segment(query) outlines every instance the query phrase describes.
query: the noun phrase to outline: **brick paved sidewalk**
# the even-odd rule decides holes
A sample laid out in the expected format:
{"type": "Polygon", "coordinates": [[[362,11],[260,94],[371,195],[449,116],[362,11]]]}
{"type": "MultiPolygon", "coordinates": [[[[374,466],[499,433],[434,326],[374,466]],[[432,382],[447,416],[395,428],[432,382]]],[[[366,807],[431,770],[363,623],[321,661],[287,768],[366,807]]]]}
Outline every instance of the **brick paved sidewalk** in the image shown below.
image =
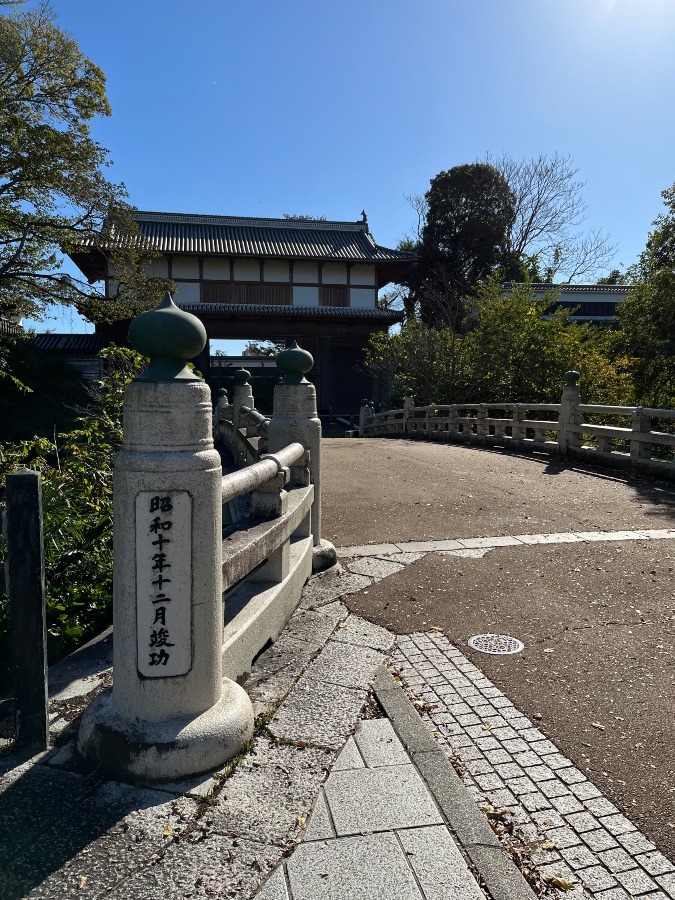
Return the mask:
{"type": "Polygon", "coordinates": [[[530,873],[530,882],[540,889],[562,885],[568,898],[589,895],[597,900],[627,900],[632,897],[653,900],[675,899],[675,866],[556,748],[443,634],[416,634],[399,636],[392,663],[407,693],[463,775],[464,781],[510,851],[530,873]]]}

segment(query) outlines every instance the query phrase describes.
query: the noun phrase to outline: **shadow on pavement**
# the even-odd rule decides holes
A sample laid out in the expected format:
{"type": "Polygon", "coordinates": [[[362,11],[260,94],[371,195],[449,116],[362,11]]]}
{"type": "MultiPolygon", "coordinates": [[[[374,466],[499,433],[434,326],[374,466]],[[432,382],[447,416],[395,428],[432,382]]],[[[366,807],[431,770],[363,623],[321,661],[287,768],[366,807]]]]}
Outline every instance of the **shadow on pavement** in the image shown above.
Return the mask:
{"type": "MultiPolygon", "coordinates": [[[[92,844],[87,860],[87,870],[96,872],[96,890],[102,893],[139,865],[138,854],[119,855],[119,839],[115,840],[113,829],[129,813],[165,804],[169,798],[166,794],[112,782],[103,783],[98,779],[34,763],[4,773],[0,782],[0,899],[7,900],[23,897],[38,886],[51,875],[64,867],[74,880],[73,887],[77,887],[78,871],[68,869],[68,862],[92,844]]],[[[53,883],[44,896],[55,896],[53,883]]],[[[42,896],[38,890],[33,896],[42,896]]]]}

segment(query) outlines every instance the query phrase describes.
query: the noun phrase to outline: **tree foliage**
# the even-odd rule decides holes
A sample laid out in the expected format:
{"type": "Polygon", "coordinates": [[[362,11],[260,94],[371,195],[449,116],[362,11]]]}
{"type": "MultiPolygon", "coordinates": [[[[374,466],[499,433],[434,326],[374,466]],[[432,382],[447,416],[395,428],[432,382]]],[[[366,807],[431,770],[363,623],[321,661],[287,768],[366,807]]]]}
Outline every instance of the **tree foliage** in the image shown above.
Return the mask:
{"type": "MultiPolygon", "coordinates": [[[[110,624],[112,595],[112,482],[113,460],[122,438],[122,409],[124,389],[129,380],[143,368],[145,360],[133,351],[112,346],[101,352],[108,371],[98,390],[91,412],[80,418],[76,430],[50,438],[37,438],[14,445],[0,445],[0,474],[4,485],[4,475],[22,466],[38,469],[42,475],[46,594],[47,600],[48,647],[51,660],[59,658],[110,624]]],[[[6,649],[8,608],[6,598],[0,602],[0,650],[6,649]]],[[[9,655],[0,651],[0,658],[7,660],[9,655]]]]}
{"type": "Polygon", "coordinates": [[[464,314],[464,298],[470,296],[478,283],[493,271],[506,247],[507,237],[514,215],[514,199],[507,183],[494,167],[482,162],[455,167],[434,177],[418,211],[424,213],[418,246],[419,264],[411,273],[408,283],[412,302],[418,304],[424,324],[459,326],[464,314]]]}
{"type": "Polygon", "coordinates": [[[390,403],[395,406],[400,404],[406,388],[411,387],[417,404],[479,402],[559,402],[564,373],[573,368],[581,371],[583,395],[589,402],[626,403],[631,401],[631,383],[626,360],[617,354],[610,334],[591,325],[579,325],[570,321],[567,310],[554,310],[556,294],[540,301],[528,287],[518,287],[508,294],[502,291],[498,279],[492,278],[480,287],[475,299],[473,328],[462,335],[450,327],[434,328],[411,319],[397,334],[372,336],[366,364],[381,379],[388,373],[390,384],[390,403]]]}
{"type": "Polygon", "coordinates": [[[667,210],[653,222],[654,227],[648,238],[646,247],[632,273],[635,284],[628,298],[619,308],[618,315],[624,347],[632,360],[633,375],[638,402],[651,407],[675,408],[675,184],[661,193],[667,210]]]}
{"type": "Polygon", "coordinates": [[[16,373],[20,376],[21,386],[17,386],[15,379],[0,378],[0,443],[15,443],[36,436],[53,437],[55,431],[65,432],[75,427],[77,417],[90,405],[91,398],[83,381],[81,371],[69,362],[66,356],[41,352],[35,349],[31,341],[21,335],[0,335],[0,353],[9,371],[16,373]]]}
{"type": "Polygon", "coordinates": [[[0,15],[0,313],[5,316],[41,318],[48,303],[75,305],[92,320],[106,316],[120,319],[160,297],[167,284],[151,283],[140,274],[146,252],[132,219],[124,187],[106,179],[107,151],[90,137],[90,120],[111,113],[105,90],[105,77],[101,69],[83,55],[74,39],[57,27],[52,9],[45,3],[37,8],[0,15]],[[115,297],[101,304],[102,295],[86,282],[64,272],[62,255],[86,246],[108,251],[112,231],[137,235],[122,249],[112,253],[119,288],[115,297]]]}

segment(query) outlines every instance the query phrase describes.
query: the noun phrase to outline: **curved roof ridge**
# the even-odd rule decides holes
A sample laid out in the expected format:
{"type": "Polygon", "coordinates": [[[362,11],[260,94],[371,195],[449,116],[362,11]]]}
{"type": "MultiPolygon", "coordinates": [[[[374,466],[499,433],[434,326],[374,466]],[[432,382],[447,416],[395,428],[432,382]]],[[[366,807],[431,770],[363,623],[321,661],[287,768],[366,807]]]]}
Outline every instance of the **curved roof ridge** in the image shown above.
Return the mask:
{"type": "Polygon", "coordinates": [[[133,215],[134,220],[138,221],[159,222],[170,222],[200,225],[221,225],[237,227],[243,227],[282,228],[306,230],[335,230],[363,232],[368,233],[368,222],[363,220],[349,221],[303,218],[244,217],[240,216],[210,215],[137,210],[133,215]]]}

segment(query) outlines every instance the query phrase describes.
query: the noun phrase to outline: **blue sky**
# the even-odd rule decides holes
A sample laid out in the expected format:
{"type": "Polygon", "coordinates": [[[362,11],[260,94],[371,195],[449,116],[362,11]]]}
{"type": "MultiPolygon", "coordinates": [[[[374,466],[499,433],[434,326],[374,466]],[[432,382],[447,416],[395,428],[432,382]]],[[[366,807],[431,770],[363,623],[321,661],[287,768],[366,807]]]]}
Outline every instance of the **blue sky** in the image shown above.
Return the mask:
{"type": "MultiPolygon", "coordinates": [[[[141,209],[244,216],[321,215],[331,219],[356,220],[365,208],[375,240],[391,247],[414,226],[415,216],[404,195],[424,192],[436,172],[502,152],[518,157],[557,153],[570,156],[579,170],[588,207],[585,227],[606,230],[618,246],[615,264],[631,264],[642,249],[652,221],[662,208],[660,192],[675,181],[675,3],[670,0],[327,0],[191,0],[53,0],[59,23],[106,73],[113,117],[93,123],[95,138],[111,152],[111,177],[126,184],[132,202],[141,209]]],[[[76,315],[68,314],[37,326],[42,330],[86,330],[76,315]]]]}

